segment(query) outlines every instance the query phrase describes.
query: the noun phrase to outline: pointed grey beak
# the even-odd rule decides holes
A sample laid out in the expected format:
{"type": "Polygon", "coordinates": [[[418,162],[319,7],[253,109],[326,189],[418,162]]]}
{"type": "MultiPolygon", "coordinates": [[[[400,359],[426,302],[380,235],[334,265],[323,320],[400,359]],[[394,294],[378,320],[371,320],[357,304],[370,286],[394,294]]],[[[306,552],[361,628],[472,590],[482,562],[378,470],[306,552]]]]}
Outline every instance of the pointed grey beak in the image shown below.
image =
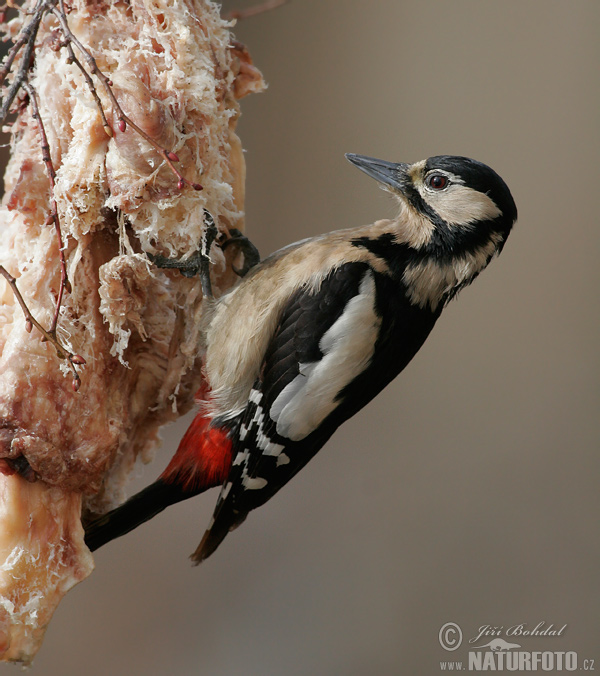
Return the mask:
{"type": "Polygon", "coordinates": [[[388,185],[400,192],[404,192],[404,187],[406,183],[407,170],[409,165],[405,163],[393,163],[378,159],[350,153],[346,153],[346,158],[353,164],[368,175],[383,184],[388,185]]]}

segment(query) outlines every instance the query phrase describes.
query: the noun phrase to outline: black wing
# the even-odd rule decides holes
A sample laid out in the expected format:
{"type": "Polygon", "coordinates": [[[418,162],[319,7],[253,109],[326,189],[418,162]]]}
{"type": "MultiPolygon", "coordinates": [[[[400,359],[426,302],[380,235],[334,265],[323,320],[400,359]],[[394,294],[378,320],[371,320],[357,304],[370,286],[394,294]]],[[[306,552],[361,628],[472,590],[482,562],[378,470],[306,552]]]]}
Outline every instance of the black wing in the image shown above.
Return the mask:
{"type": "Polygon", "coordinates": [[[266,351],[259,378],[250,394],[248,404],[239,419],[231,471],[218,500],[210,527],[192,558],[197,564],[211,554],[229,532],[243,521],[249,511],[265,503],[309,461],[342,423],[363,407],[405,367],[422,345],[440,314],[421,309],[411,304],[397,279],[375,272],[367,263],[346,263],[330,273],[317,288],[303,287],[292,297],[282,313],[277,331],[266,351]]]}
{"type": "Polygon", "coordinates": [[[370,363],[378,336],[380,320],[376,312],[374,272],[365,263],[349,263],[336,268],[316,288],[302,287],[292,296],[281,314],[277,330],[265,353],[259,378],[252,389],[246,409],[239,418],[231,472],[218,500],[212,524],[193,558],[198,563],[212,553],[228,532],[242,521],[250,510],[264,503],[312,458],[338,426],[322,425],[343,402],[342,392],[370,363]]]}

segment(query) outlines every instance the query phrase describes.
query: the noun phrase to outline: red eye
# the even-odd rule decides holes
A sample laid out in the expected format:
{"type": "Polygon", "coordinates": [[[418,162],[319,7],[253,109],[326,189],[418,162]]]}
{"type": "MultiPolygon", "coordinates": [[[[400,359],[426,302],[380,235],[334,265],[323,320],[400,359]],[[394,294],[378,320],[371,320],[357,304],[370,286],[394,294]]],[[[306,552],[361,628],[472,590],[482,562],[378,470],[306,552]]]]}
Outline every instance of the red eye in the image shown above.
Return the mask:
{"type": "Polygon", "coordinates": [[[432,174],[427,178],[427,182],[428,186],[435,190],[442,190],[448,186],[449,180],[445,175],[441,174],[432,174]]]}

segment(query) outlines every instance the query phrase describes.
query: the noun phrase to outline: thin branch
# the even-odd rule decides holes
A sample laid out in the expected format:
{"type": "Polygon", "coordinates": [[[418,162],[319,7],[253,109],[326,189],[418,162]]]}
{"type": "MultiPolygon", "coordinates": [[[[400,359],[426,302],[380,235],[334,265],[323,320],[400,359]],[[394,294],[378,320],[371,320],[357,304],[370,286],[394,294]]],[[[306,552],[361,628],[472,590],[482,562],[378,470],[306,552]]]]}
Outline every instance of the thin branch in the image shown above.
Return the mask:
{"type": "Polygon", "coordinates": [[[59,253],[61,276],[54,314],[50,329],[46,330],[33,316],[17,286],[16,279],[0,264],[0,273],[8,282],[25,316],[26,329],[29,333],[34,326],[42,335],[42,340],[50,342],[54,347],[59,358],[66,360],[73,374],[72,386],[75,391],[79,389],[81,380],[76,367],[86,363],[84,358],[72,352],[63,346],[57,337],[56,329],[64,292],[70,290],[70,284],[67,275],[64,253],[64,246],[55,194],[55,171],[50,152],[50,148],[44,125],[39,110],[37,95],[34,89],[28,81],[28,73],[32,65],[37,35],[43,17],[47,12],[52,10],[56,0],[37,0],[34,10],[29,13],[32,17],[28,24],[21,30],[16,41],[11,48],[0,70],[0,86],[3,84],[11,70],[18,53],[23,49],[20,65],[3,99],[0,111],[0,126],[4,123],[18,93],[22,88],[27,93],[32,112],[32,116],[38,127],[42,157],[48,176],[50,187],[50,213],[46,224],[54,223],[57,239],[59,253]]]}
{"type": "Polygon", "coordinates": [[[0,264],[0,274],[5,278],[12,290],[22,310],[26,320],[26,328],[29,333],[34,326],[41,333],[44,339],[52,344],[56,350],[58,357],[67,361],[72,371],[73,375],[72,387],[76,391],[80,388],[81,381],[75,366],[80,366],[86,363],[85,359],[80,355],[71,352],[61,344],[56,335],[56,331],[47,331],[35,318],[30,311],[24,299],[17,286],[16,279],[0,264]]]}
{"type": "MultiPolygon", "coordinates": [[[[46,0],[38,0],[37,6],[33,13],[33,19],[21,31],[19,39],[16,44],[22,41],[25,48],[18,71],[14,76],[10,87],[4,98],[2,106],[0,109],[0,126],[4,123],[9,113],[10,108],[19,90],[22,86],[27,76],[28,71],[31,65],[35,42],[40,23],[43,15],[47,10],[46,0]]],[[[11,66],[15,57],[18,50],[16,50],[10,64],[11,66]]]]}
{"type": "Polygon", "coordinates": [[[67,276],[66,265],[64,254],[64,246],[60,224],[58,209],[55,197],[55,172],[51,157],[49,144],[39,109],[36,92],[29,82],[25,81],[22,86],[28,94],[34,120],[36,120],[41,140],[42,158],[46,167],[50,185],[50,204],[51,212],[47,220],[47,224],[54,223],[57,237],[61,272],[60,286],[57,298],[55,311],[51,327],[49,333],[55,333],[64,291],[71,291],[70,283],[67,276]]]}
{"type": "Polygon", "coordinates": [[[68,65],[73,63],[77,66],[84,77],[99,110],[102,122],[102,124],[106,134],[111,137],[113,136],[113,131],[106,118],[103,106],[97,92],[91,77],[80,62],[75,55],[70,41],[65,40],[64,45],[68,51],[67,61],[68,65]]]}
{"type": "MultiPolygon", "coordinates": [[[[28,12],[21,10],[32,18],[21,30],[0,67],[0,87],[4,84],[9,74],[13,73],[10,85],[1,101],[0,114],[0,126],[4,123],[21,88],[27,93],[33,118],[37,123],[43,160],[48,175],[50,187],[50,211],[46,225],[54,223],[58,244],[61,275],[54,313],[50,329],[46,330],[33,316],[17,286],[15,278],[0,264],[0,273],[8,282],[24,314],[26,330],[30,332],[34,327],[42,334],[42,341],[49,341],[54,347],[59,358],[66,360],[73,374],[72,387],[77,391],[82,383],[76,368],[85,364],[85,359],[67,349],[57,337],[57,327],[64,294],[71,291],[67,274],[62,233],[55,193],[55,172],[46,131],[40,113],[37,93],[28,80],[28,75],[34,61],[35,45],[42,18],[51,12],[58,20],[63,39],[61,46],[67,49],[67,62],[75,65],[82,74],[99,110],[104,130],[111,137],[114,132],[106,117],[105,111],[92,77],[96,76],[100,81],[113,107],[113,114],[117,121],[119,130],[125,132],[128,124],[142,138],[156,150],[177,178],[177,186],[181,191],[187,184],[196,190],[202,190],[202,186],[185,178],[174,165],[179,159],[175,152],[163,146],[136,125],[124,112],[117,100],[110,79],[100,70],[95,59],[71,31],[68,24],[64,0],[35,0],[34,9],[28,12]],[[83,63],[74,55],[73,44],[81,54],[83,63]],[[19,67],[13,72],[14,63],[20,54],[19,67]]],[[[243,14],[250,16],[283,3],[287,0],[276,0],[264,4],[264,10],[256,8],[243,14]]],[[[6,9],[3,4],[0,8],[0,14],[6,9]]],[[[8,6],[13,6],[9,0],[8,6]]]]}
{"type": "Polygon", "coordinates": [[[225,15],[225,19],[230,20],[235,19],[242,20],[277,8],[287,3],[290,0],[266,0],[266,1],[253,6],[244,10],[232,10],[225,15]]]}
{"type": "Polygon", "coordinates": [[[112,104],[118,123],[119,130],[124,133],[128,125],[158,152],[178,179],[178,187],[181,191],[186,184],[197,190],[202,190],[202,186],[198,183],[192,182],[185,178],[173,164],[180,160],[174,152],[162,146],[139,127],[126,115],[117,100],[112,88],[112,81],[100,70],[95,59],[71,31],[68,25],[63,0],[59,0],[60,9],[55,7],[51,10],[59,22],[65,41],[74,44],[82,55],[92,75],[96,76],[102,84],[112,104]]]}
{"type": "Polygon", "coordinates": [[[17,54],[27,41],[27,36],[20,34],[18,39],[9,50],[3,63],[0,69],[0,85],[2,85],[8,73],[9,73],[15,58],[17,54]]]}

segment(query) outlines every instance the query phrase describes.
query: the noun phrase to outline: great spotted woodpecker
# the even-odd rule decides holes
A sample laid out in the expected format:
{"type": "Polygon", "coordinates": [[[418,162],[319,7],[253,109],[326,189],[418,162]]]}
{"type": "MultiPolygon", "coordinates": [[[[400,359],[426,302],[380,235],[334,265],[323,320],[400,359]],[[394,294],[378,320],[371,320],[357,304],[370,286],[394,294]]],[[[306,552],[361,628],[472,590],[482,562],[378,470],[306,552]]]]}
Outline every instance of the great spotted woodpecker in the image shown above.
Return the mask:
{"type": "Polygon", "coordinates": [[[157,481],[119,507],[87,525],[86,541],[91,551],[136,527],[170,505],[216,486],[222,486],[212,520],[192,559],[197,564],[212,554],[230,530],[239,525],[250,511],[265,503],[309,461],[342,423],[355,414],[400,373],[421,347],[447,303],[488,265],[503,247],[518,214],[506,183],[490,167],[466,157],[438,156],[413,164],[392,163],[349,153],[348,160],[377,181],[399,200],[398,217],[305,240],[282,249],[254,267],[238,286],[207,308],[205,371],[207,390],[200,396],[199,411],[172,459],[157,481]]]}

